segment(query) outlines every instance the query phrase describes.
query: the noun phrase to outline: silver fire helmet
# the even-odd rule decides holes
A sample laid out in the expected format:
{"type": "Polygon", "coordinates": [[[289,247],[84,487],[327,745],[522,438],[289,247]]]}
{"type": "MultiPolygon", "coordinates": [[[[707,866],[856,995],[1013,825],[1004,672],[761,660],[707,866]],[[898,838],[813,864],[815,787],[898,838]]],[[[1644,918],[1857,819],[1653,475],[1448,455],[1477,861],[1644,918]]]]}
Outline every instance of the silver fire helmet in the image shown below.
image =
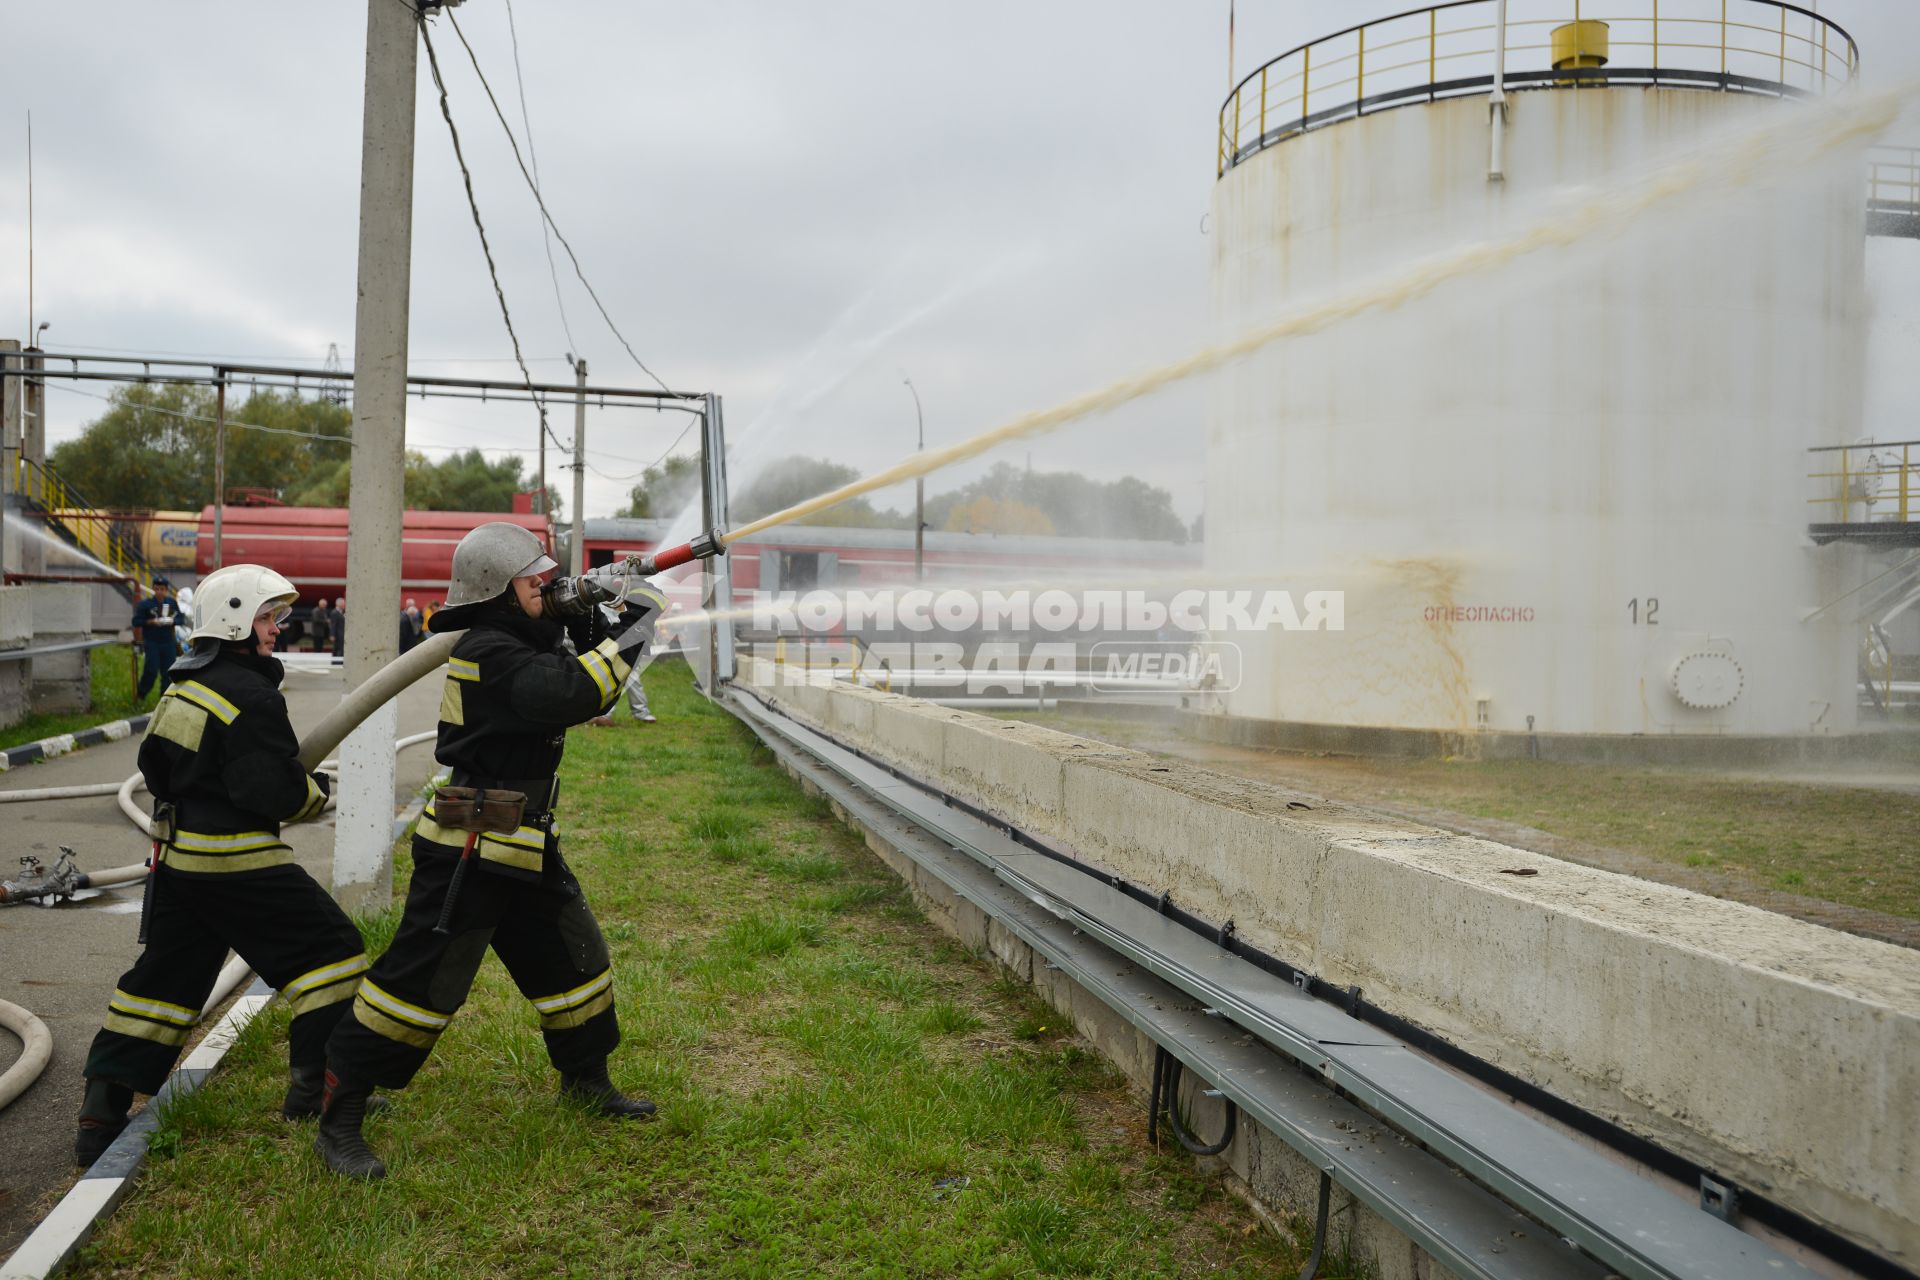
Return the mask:
{"type": "Polygon", "coordinates": [[[488,601],[504,593],[514,578],[547,572],[557,567],[535,534],[521,526],[506,522],[489,522],[476,527],[461,540],[454,553],[446,606],[451,608],[488,601]]]}

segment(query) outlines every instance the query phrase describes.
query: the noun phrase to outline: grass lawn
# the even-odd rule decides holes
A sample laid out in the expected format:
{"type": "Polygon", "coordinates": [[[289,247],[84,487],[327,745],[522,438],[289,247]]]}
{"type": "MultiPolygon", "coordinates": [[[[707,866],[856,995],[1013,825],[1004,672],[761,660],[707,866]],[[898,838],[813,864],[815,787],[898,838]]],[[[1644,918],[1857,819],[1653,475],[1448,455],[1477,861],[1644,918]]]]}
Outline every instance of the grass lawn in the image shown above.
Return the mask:
{"type": "MultiPolygon", "coordinates": [[[[371,1187],[328,1177],[310,1149],[313,1127],[275,1118],[284,1079],[284,1010],[255,1021],[214,1081],[164,1120],[143,1185],[85,1251],[77,1276],[523,1277],[682,1276],[1270,1276],[1298,1271],[1302,1241],[1278,1239],[1186,1156],[1154,1153],[1143,1145],[1143,1101],[1048,1008],[923,921],[890,873],[775,765],[740,725],[697,698],[682,667],[653,670],[647,683],[660,724],[573,732],[562,808],[566,848],[612,945],[625,1042],[612,1063],[615,1079],[661,1103],[659,1120],[639,1125],[593,1120],[559,1104],[531,1012],[494,961],[420,1077],[367,1132],[393,1173],[371,1187]]],[[[368,923],[370,950],[389,937],[392,915],[368,923]]]]}
{"type": "Polygon", "coordinates": [[[1242,776],[1266,777],[1348,802],[1422,806],[1529,826],[1562,837],[1682,866],[1711,868],[1769,888],[1899,916],[1920,918],[1919,796],[1852,786],[1761,780],[1691,770],[1619,767],[1539,761],[1487,762],[1324,757],[1244,750],[1170,741],[1168,730],[1116,721],[1020,715],[1011,717],[1114,743],[1189,757],[1205,766],[1242,776]]]}
{"type": "Polygon", "coordinates": [[[129,645],[102,647],[91,651],[91,681],[93,708],[87,712],[39,714],[30,715],[16,724],[0,730],[0,749],[10,748],[51,736],[68,733],[137,714],[133,696],[134,682],[129,659],[129,645]]]}

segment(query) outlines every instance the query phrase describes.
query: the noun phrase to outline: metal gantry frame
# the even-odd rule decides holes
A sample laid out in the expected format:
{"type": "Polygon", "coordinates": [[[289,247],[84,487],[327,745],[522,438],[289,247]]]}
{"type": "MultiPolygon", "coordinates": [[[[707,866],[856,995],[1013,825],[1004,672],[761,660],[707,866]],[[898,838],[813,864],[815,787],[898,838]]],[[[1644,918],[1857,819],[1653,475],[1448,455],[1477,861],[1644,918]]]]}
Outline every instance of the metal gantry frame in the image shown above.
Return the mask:
{"type": "MultiPolygon", "coordinates": [[[[283,390],[335,398],[352,395],[353,371],[189,357],[122,355],[109,356],[67,352],[24,351],[0,363],[0,387],[8,379],[207,386],[217,388],[216,414],[209,424],[215,429],[214,565],[221,563],[227,387],[240,385],[252,390],[283,390]],[[26,368],[27,356],[39,367],[26,368]]],[[[722,446],[720,427],[721,399],[717,394],[584,383],[555,383],[410,374],[406,378],[409,396],[486,402],[555,404],[690,413],[703,419],[703,450],[722,446]]],[[[723,494],[719,509],[724,517],[724,460],[715,468],[703,467],[703,491],[717,483],[723,494]]],[[[728,624],[727,672],[731,674],[731,628],[728,624]]],[[[351,436],[342,436],[338,442],[351,446],[351,436]]]]}

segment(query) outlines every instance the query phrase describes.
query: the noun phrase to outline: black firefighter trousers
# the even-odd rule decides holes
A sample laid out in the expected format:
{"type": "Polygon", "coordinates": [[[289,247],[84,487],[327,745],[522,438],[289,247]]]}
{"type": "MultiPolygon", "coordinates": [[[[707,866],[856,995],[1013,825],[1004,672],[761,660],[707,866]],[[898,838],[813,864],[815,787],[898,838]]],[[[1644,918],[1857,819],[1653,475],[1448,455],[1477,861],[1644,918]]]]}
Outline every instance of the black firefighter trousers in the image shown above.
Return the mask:
{"type": "Polygon", "coordinates": [[[463,883],[447,935],[434,932],[459,856],[442,845],[416,836],[413,843],[414,870],[403,915],[394,941],[363,980],[348,1017],[341,1019],[327,1046],[327,1066],[340,1080],[367,1087],[401,1088],[413,1078],[467,996],[489,945],[535,1010],[553,1066],[563,1074],[582,1074],[601,1064],[619,1043],[608,948],[574,876],[550,845],[546,874],[536,882],[504,874],[476,859],[463,883]]]}
{"type": "Polygon", "coordinates": [[[119,981],[103,1027],[94,1039],[84,1070],[87,1078],[109,1080],[149,1095],[159,1090],[186,1043],[231,947],[291,1005],[294,1015],[289,1034],[289,1060],[293,1069],[322,1066],[327,1038],[342,1017],[367,964],[361,934],[339,905],[304,869],[290,863],[243,872],[187,873],[163,865],[154,872],[146,949],[119,981]]]}

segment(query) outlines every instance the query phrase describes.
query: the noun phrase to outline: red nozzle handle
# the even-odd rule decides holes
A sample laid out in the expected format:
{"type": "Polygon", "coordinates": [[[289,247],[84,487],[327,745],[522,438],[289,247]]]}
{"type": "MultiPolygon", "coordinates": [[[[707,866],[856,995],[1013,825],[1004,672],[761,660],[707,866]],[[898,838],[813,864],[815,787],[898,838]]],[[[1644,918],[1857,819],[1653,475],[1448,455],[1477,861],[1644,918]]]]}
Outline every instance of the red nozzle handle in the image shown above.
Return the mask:
{"type": "Polygon", "coordinates": [[[644,558],[642,572],[649,574],[661,572],[700,559],[707,559],[725,553],[726,547],[720,530],[710,530],[694,538],[690,542],[656,552],[644,558]]]}

